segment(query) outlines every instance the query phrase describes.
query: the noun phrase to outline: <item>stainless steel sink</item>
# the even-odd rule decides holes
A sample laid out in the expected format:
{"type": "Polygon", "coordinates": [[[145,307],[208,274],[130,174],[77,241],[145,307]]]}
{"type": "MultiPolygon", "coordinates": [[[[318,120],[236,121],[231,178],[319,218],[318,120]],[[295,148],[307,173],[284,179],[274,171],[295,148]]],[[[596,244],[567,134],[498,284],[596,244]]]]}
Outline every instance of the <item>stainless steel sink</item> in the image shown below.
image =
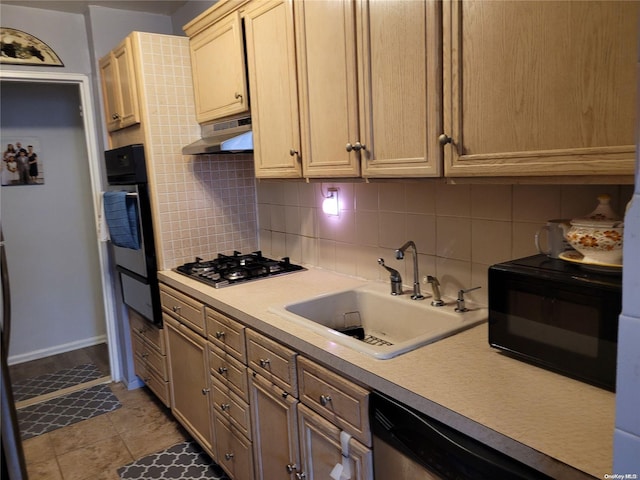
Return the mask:
{"type": "Polygon", "coordinates": [[[389,295],[389,286],[380,282],[362,287],[318,296],[281,306],[270,307],[269,311],[285,319],[306,327],[335,342],[379,359],[388,359],[470,328],[487,320],[488,313],[486,308],[474,307],[467,302],[468,311],[463,313],[455,313],[456,300],[451,300],[443,307],[432,307],[428,298],[421,301],[411,299],[409,294],[395,296],[389,295]]]}

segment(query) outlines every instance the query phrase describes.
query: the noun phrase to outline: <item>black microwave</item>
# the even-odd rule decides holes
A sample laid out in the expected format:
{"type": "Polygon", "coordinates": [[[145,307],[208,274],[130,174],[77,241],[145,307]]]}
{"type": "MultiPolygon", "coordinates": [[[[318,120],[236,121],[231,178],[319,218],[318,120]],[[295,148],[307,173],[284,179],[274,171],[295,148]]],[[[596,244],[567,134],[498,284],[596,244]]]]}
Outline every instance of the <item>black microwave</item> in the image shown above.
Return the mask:
{"type": "Polygon", "coordinates": [[[579,264],[551,258],[545,255],[537,255],[493,265],[488,270],[489,300],[489,344],[517,358],[608,390],[615,391],[618,321],[622,308],[622,271],[613,267],[579,264]]]}

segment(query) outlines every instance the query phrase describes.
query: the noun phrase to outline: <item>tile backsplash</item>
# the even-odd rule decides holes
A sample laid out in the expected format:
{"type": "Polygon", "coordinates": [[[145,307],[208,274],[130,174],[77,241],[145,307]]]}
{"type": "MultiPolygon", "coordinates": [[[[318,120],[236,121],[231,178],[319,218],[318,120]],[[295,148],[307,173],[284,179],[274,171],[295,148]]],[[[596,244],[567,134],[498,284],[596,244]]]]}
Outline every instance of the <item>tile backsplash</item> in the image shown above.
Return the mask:
{"type": "Polygon", "coordinates": [[[156,228],[156,239],[160,269],[170,269],[186,262],[193,261],[195,257],[210,258],[221,252],[231,252],[235,249],[247,251],[257,250],[256,188],[252,155],[214,155],[184,156],[181,152],[182,147],[200,138],[201,129],[196,121],[188,37],[143,33],[138,33],[141,51],[140,68],[143,77],[141,98],[147,118],[145,144],[150,163],[151,184],[154,189],[154,213],[156,228]]]}
{"type": "MultiPolygon", "coordinates": [[[[597,185],[449,185],[437,180],[391,181],[364,183],[310,183],[270,180],[263,180],[258,183],[258,219],[260,247],[266,255],[277,257],[289,256],[292,260],[371,280],[387,280],[388,274],[376,262],[381,256],[388,265],[399,270],[407,287],[413,284],[413,271],[410,256],[405,260],[396,260],[393,252],[407,240],[414,240],[419,254],[420,276],[437,275],[445,295],[454,296],[460,288],[483,286],[468,296],[475,301],[487,303],[487,267],[494,263],[537,253],[534,243],[535,232],[549,219],[585,216],[597,206],[597,194],[610,193],[612,206],[621,216],[633,192],[633,186],[597,185]],[[331,186],[338,189],[341,214],[337,217],[326,216],[321,209],[323,197],[331,186]]],[[[431,288],[423,283],[422,290],[429,293],[431,288]]]]}

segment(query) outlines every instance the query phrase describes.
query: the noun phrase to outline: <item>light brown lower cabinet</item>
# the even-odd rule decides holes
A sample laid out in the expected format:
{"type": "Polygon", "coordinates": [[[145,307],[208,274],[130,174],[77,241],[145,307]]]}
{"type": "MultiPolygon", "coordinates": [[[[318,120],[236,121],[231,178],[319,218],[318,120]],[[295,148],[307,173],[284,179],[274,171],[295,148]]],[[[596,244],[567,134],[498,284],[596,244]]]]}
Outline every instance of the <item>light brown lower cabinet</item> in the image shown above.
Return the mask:
{"type": "Polygon", "coordinates": [[[184,325],[165,314],[163,318],[167,336],[167,344],[171,383],[171,401],[172,413],[177,419],[212,458],[217,460],[213,446],[214,442],[213,431],[210,412],[210,392],[208,381],[207,343],[205,339],[184,325]]]}
{"type": "Polygon", "coordinates": [[[216,437],[216,448],[218,456],[218,462],[225,470],[233,480],[254,480],[254,475],[252,445],[236,428],[221,415],[215,411],[214,418],[216,437]]]}
{"type": "MultiPolygon", "coordinates": [[[[291,395],[254,372],[249,373],[250,401],[252,414],[253,446],[257,480],[267,480],[279,478],[295,480],[322,480],[331,479],[330,475],[335,465],[342,462],[341,429],[304,405],[291,395]]],[[[373,480],[372,450],[352,437],[349,442],[349,455],[352,480],[373,480]]]]}
{"type": "Polygon", "coordinates": [[[297,426],[297,411],[296,406],[298,402],[296,398],[254,372],[250,371],[249,376],[249,385],[252,422],[252,433],[256,480],[296,479],[295,474],[301,472],[300,468],[297,426]]]}
{"type": "MultiPolygon", "coordinates": [[[[305,474],[305,480],[320,480],[329,479],[332,471],[338,463],[342,464],[341,429],[319,415],[300,402],[298,406],[298,420],[302,470],[305,474]]],[[[348,454],[352,480],[373,480],[372,450],[354,438],[350,438],[348,454]]]]}

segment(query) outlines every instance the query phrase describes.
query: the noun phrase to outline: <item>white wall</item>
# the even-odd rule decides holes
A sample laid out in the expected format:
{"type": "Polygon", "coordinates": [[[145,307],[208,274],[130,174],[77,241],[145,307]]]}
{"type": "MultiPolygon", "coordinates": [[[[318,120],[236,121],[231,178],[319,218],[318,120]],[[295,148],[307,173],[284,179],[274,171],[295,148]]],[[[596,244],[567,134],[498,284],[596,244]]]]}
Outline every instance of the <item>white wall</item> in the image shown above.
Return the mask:
{"type": "Polygon", "coordinates": [[[11,283],[12,311],[12,335],[10,351],[10,363],[46,356],[42,352],[50,354],[104,341],[106,330],[89,169],[83,123],[79,109],[80,102],[78,85],[11,82],[5,81],[1,89],[1,121],[3,142],[26,137],[38,137],[40,147],[39,156],[44,174],[44,185],[30,186],[3,186],[1,190],[2,219],[11,283]]]}

